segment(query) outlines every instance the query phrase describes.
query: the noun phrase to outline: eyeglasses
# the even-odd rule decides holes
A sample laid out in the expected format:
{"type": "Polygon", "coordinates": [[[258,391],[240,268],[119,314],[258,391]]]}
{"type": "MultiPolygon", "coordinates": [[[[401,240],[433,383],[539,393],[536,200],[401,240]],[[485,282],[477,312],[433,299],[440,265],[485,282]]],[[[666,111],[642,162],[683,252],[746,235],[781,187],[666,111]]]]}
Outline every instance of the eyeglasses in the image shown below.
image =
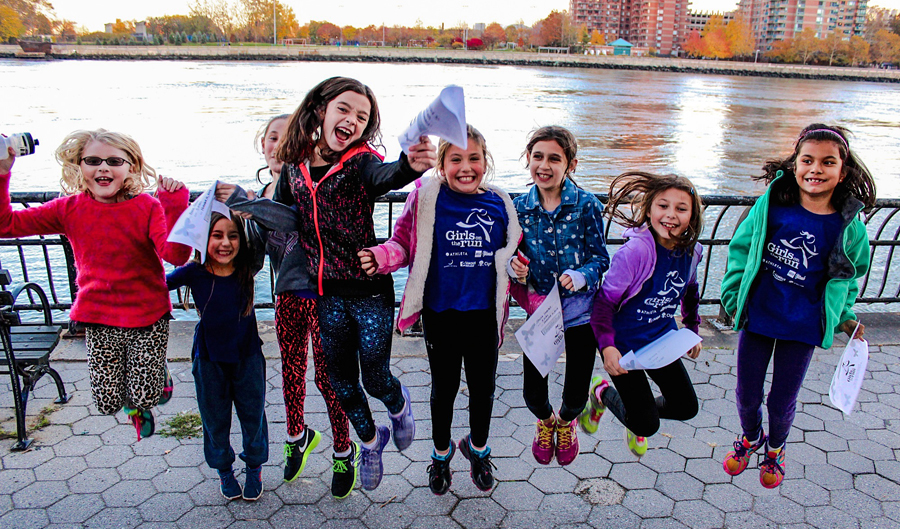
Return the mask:
{"type": "Polygon", "coordinates": [[[120,157],[114,157],[102,158],[94,156],[89,156],[81,159],[82,162],[89,166],[99,166],[105,161],[109,167],[117,167],[121,166],[126,163],[132,164],[131,162],[120,157]]]}

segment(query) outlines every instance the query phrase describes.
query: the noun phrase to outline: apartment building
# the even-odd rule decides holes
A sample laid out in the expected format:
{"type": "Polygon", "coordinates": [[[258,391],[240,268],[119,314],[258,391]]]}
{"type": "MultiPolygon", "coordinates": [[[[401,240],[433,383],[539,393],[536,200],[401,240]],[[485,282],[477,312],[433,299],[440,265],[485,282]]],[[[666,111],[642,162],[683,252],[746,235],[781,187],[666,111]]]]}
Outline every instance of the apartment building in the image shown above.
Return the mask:
{"type": "Polygon", "coordinates": [[[769,50],[773,42],[793,38],[807,28],[814,28],[816,37],[823,38],[835,32],[841,33],[847,39],[854,35],[863,36],[867,5],[867,0],[740,0],[739,10],[746,20],[750,22],[752,33],[758,49],[769,50]]]}
{"type": "Polygon", "coordinates": [[[722,17],[725,24],[727,24],[735,18],[736,11],[720,12],[689,12],[686,26],[685,41],[692,31],[702,32],[701,31],[713,16],[718,16],[722,17]]]}
{"type": "Polygon", "coordinates": [[[677,54],[687,35],[687,23],[690,0],[570,0],[570,11],[574,23],[578,25],[584,24],[589,32],[595,30],[604,35],[607,42],[622,38],[637,47],[646,47],[655,49],[661,55],[677,54]]]}

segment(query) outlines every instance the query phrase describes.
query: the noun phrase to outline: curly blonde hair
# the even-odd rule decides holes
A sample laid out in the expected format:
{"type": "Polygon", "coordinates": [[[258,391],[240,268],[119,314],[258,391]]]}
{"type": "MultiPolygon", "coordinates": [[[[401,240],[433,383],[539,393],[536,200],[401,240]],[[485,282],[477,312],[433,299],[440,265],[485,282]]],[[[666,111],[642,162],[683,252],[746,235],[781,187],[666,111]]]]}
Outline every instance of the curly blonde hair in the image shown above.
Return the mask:
{"type": "Polygon", "coordinates": [[[80,166],[83,152],[86,146],[90,143],[96,141],[121,150],[125,153],[130,164],[130,170],[128,176],[124,180],[122,192],[128,195],[137,195],[157,184],[158,178],[155,170],[145,162],[140,148],[136,141],[126,134],[108,131],[103,128],[91,131],[81,130],[70,133],[56,150],[55,157],[62,166],[61,186],[64,192],[69,195],[88,191],[80,166]]]}

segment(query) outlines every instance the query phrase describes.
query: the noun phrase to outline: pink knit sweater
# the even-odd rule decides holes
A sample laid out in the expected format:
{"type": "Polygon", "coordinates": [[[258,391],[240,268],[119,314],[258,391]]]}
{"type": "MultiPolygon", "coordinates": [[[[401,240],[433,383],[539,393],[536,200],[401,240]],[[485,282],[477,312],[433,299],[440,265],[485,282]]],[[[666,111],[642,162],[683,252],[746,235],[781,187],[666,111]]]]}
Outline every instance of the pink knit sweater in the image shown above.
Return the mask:
{"type": "Polygon", "coordinates": [[[10,176],[0,174],[0,237],[22,237],[36,235],[65,234],[72,246],[76,260],[78,292],[69,317],[74,321],[132,328],[150,326],[172,309],[161,258],[175,265],[185,264],[192,250],[184,245],[166,242],[169,230],[188,205],[189,192],[185,187],[173,194],[160,189],[158,200],[146,194],[115,204],[100,203],[84,193],[58,198],[37,207],[13,211],[10,202],[9,185],[10,176]]]}

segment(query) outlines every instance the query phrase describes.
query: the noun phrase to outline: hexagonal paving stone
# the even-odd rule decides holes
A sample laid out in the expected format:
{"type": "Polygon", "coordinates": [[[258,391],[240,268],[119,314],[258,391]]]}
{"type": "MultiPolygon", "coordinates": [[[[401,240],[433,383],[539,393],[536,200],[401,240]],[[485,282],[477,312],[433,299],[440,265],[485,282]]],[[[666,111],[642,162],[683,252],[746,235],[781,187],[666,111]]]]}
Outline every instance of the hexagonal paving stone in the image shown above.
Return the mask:
{"type": "Polygon", "coordinates": [[[716,529],[722,527],[724,523],[724,513],[706,502],[698,500],[676,502],[673,515],[675,519],[694,529],[716,529]]]}
{"type": "Polygon", "coordinates": [[[160,492],[186,492],[190,490],[199,483],[205,480],[197,468],[191,467],[170,467],[152,479],[154,485],[160,492]]]}
{"type": "Polygon", "coordinates": [[[551,494],[545,496],[540,504],[539,512],[555,517],[555,523],[564,522],[568,524],[582,523],[586,521],[593,507],[580,497],[572,494],[551,494]]]}
{"type": "Polygon", "coordinates": [[[135,455],[131,447],[123,446],[102,446],[84,456],[84,460],[89,468],[116,468],[123,464],[135,455]]]}
{"type": "Polygon", "coordinates": [[[753,511],[756,513],[779,524],[793,523],[802,522],[804,518],[804,509],[795,502],[779,496],[771,496],[767,497],[759,498],[754,502],[753,511]]]}
{"type": "Polygon", "coordinates": [[[154,496],[139,506],[139,508],[142,518],[146,521],[160,522],[175,521],[195,507],[189,496],[184,493],[161,493],[154,496]]]}
{"type": "Polygon", "coordinates": [[[671,516],[674,508],[675,502],[655,490],[649,489],[633,490],[627,492],[622,504],[624,506],[642,518],[654,518],[671,516]]]}
{"type": "Polygon", "coordinates": [[[458,503],[451,516],[458,523],[464,527],[497,527],[506,514],[503,508],[489,497],[463,499],[458,503]]]}
{"type": "Polygon", "coordinates": [[[703,495],[703,499],[712,505],[725,512],[736,512],[747,511],[751,509],[753,504],[753,497],[747,494],[741,489],[730,483],[718,484],[707,485],[703,495]]]}
{"type": "Polygon", "coordinates": [[[349,521],[349,519],[358,519],[372,503],[360,491],[354,490],[349,497],[341,500],[336,499],[327,494],[316,504],[318,508],[328,520],[337,519],[344,521],[349,521]]]}
{"type": "Polygon", "coordinates": [[[69,491],[65,483],[56,481],[52,482],[34,482],[16,492],[11,496],[16,509],[46,508],[52,505],[68,495],[69,491]]]}
{"type": "Polygon", "coordinates": [[[11,494],[22,489],[35,481],[34,471],[30,469],[11,469],[0,472],[0,494],[11,494]]]}
{"type": "Polygon", "coordinates": [[[537,510],[544,495],[544,494],[531,484],[527,482],[516,481],[514,482],[504,482],[498,484],[492,494],[492,498],[505,509],[509,511],[528,510],[537,510]]]}
{"type": "Polygon", "coordinates": [[[375,491],[360,491],[364,494],[374,503],[397,502],[402,502],[413,489],[412,485],[400,475],[392,474],[386,474],[381,483],[375,491]]]}
{"type": "Polygon", "coordinates": [[[86,464],[83,457],[56,457],[42,464],[35,469],[35,476],[38,481],[67,480],[87,468],[86,464]]]}
{"type": "Polygon", "coordinates": [[[395,502],[391,502],[386,504],[378,503],[372,504],[360,519],[369,527],[376,527],[388,529],[402,529],[411,526],[417,516],[409,507],[402,503],[395,502]]]}
{"type": "Polygon", "coordinates": [[[667,448],[650,449],[640,460],[642,464],[658,473],[669,472],[680,472],[685,470],[686,458],[678,454],[667,448]]]}
{"type": "Polygon", "coordinates": [[[607,529],[613,527],[617,529],[638,529],[642,521],[640,517],[621,505],[602,506],[598,505],[593,507],[587,521],[590,526],[599,529],[607,529]]]}
{"type": "Polygon", "coordinates": [[[854,517],[831,506],[823,506],[821,507],[812,507],[806,510],[806,522],[815,527],[821,529],[855,529],[859,528],[859,521],[854,517]]]}
{"type": "Polygon", "coordinates": [[[43,446],[38,446],[34,449],[23,452],[14,452],[2,457],[3,469],[25,468],[30,469],[34,468],[52,459],[55,455],[51,447],[43,446]]]}
{"type": "Polygon", "coordinates": [[[830,501],[830,495],[828,491],[812,482],[808,480],[804,479],[802,480],[792,480],[789,487],[781,487],[781,494],[785,497],[805,507],[828,505],[830,501]]]}
{"type": "Polygon", "coordinates": [[[564,468],[581,480],[587,479],[607,477],[613,465],[598,454],[593,452],[581,452],[573,463],[564,468]]]}
{"type": "Polygon", "coordinates": [[[102,446],[100,439],[94,435],[88,435],[86,436],[73,436],[58,443],[53,446],[53,450],[57,457],[76,456],[84,456],[102,446]]]}
{"type": "Polygon", "coordinates": [[[108,529],[112,528],[121,529],[129,529],[137,527],[142,523],[139,511],[135,508],[106,508],[84,522],[83,527],[86,529],[108,529]]]}
{"type": "Polygon", "coordinates": [[[663,473],[658,476],[655,486],[656,489],[672,499],[678,501],[702,499],[704,492],[704,484],[690,475],[683,472],[677,472],[673,473],[663,473]]]}
{"type": "Polygon", "coordinates": [[[42,509],[17,509],[7,513],[0,518],[0,526],[4,527],[17,528],[40,529],[47,526],[50,522],[47,513],[42,509]]]}
{"type": "Polygon", "coordinates": [[[114,485],[102,493],[102,497],[108,507],[135,507],[140,505],[158,492],[149,481],[139,480],[125,480],[114,485]]]}
{"type": "Polygon", "coordinates": [[[100,493],[122,480],[115,469],[105,468],[91,469],[89,468],[68,480],[68,485],[71,492],[77,494],[96,493],[100,493]]]}
{"type": "Polygon", "coordinates": [[[578,479],[561,467],[546,467],[535,469],[528,481],[538,489],[545,493],[572,493],[575,489],[578,483],[578,479]]]}
{"type": "Polygon", "coordinates": [[[612,470],[610,471],[609,478],[617,482],[626,489],[648,489],[654,487],[657,479],[657,473],[650,469],[639,463],[623,463],[621,464],[614,464],[612,470]]]}
{"type": "Polygon", "coordinates": [[[330,494],[330,477],[328,480],[328,484],[320,478],[310,478],[303,477],[291,483],[286,483],[279,485],[275,492],[286,505],[311,505],[316,503],[323,498],[326,494],[330,494]]]}
{"type": "Polygon", "coordinates": [[[70,495],[50,507],[47,512],[52,523],[82,523],[104,509],[105,505],[99,496],[91,494],[81,494],[79,495],[70,495]]]}
{"type": "Polygon", "coordinates": [[[841,452],[832,452],[828,453],[827,458],[829,464],[853,474],[872,473],[875,471],[875,466],[872,460],[862,456],[860,454],[848,451],[841,452]]]}
{"type": "MultiPolygon", "coordinates": [[[[439,496],[432,493],[428,487],[417,487],[407,496],[404,502],[417,516],[433,515],[438,516],[446,516],[455,508],[458,501],[456,497],[451,493],[439,496]]],[[[503,485],[498,484],[497,488],[503,485]]]]}
{"type": "Polygon", "coordinates": [[[161,473],[166,471],[169,467],[161,456],[135,456],[116,468],[123,480],[150,480],[161,473]]]}
{"type": "Polygon", "coordinates": [[[215,529],[228,527],[235,521],[229,510],[216,507],[196,507],[187,513],[180,519],[176,522],[179,528],[190,529],[201,527],[205,529],[215,529]]]}
{"type": "Polygon", "coordinates": [[[102,434],[119,425],[115,417],[106,415],[92,415],[76,422],[71,425],[71,431],[77,437],[81,437],[102,434]]]}
{"type": "Polygon", "coordinates": [[[294,506],[286,505],[269,518],[269,521],[274,527],[281,528],[293,527],[298,528],[309,528],[318,527],[326,521],[324,515],[314,506],[305,506],[301,509],[294,506]]]}
{"type": "Polygon", "coordinates": [[[869,474],[871,475],[863,475],[855,477],[855,488],[860,491],[880,501],[892,501],[900,497],[900,485],[890,481],[879,475],[869,474]]]}
{"type": "MultiPolygon", "coordinates": [[[[853,487],[853,478],[849,473],[829,465],[806,465],[806,478],[828,490],[848,489],[853,487]]],[[[789,473],[789,468],[785,470],[789,473]]]]}

